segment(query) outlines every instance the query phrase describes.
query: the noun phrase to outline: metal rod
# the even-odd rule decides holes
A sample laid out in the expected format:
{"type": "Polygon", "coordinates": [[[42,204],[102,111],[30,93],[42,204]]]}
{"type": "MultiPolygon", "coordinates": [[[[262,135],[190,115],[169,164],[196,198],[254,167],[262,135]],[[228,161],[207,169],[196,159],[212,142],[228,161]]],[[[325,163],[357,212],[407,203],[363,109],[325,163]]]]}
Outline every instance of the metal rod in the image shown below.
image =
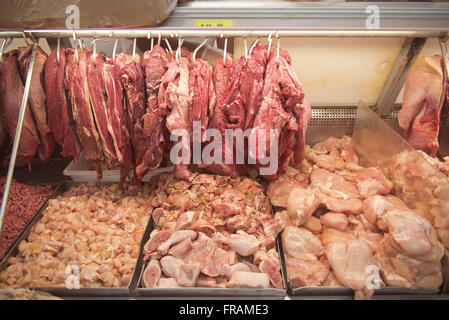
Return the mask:
{"type": "Polygon", "coordinates": [[[440,40],[440,46],[443,58],[444,65],[446,70],[446,74],[448,78],[449,76],[449,69],[448,54],[446,44],[441,38],[440,40]]]}
{"type": "Polygon", "coordinates": [[[24,118],[27,108],[28,102],[28,98],[30,87],[33,69],[38,46],[38,43],[34,43],[30,62],[29,67],[27,72],[27,76],[23,94],[15,136],[10,160],[5,184],[5,188],[3,194],[0,212],[0,232],[2,228],[4,216],[6,210],[10,187],[14,171],[18,149],[20,141],[24,118]]]}
{"type": "MultiPolygon", "coordinates": [[[[77,38],[147,38],[149,32],[158,34],[160,31],[161,37],[172,37],[174,33],[183,38],[192,37],[220,37],[222,34],[226,37],[268,37],[270,33],[276,32],[281,37],[335,37],[340,38],[348,37],[411,38],[444,38],[448,34],[447,30],[418,31],[408,30],[373,30],[369,29],[353,30],[300,30],[282,29],[274,30],[252,29],[241,29],[237,28],[231,29],[212,29],[207,28],[185,29],[168,29],[161,28],[157,29],[84,29],[76,30],[77,38]]],[[[56,30],[38,30],[10,31],[0,31],[0,38],[19,38],[23,37],[23,32],[37,38],[68,38],[74,35],[72,30],[56,30]]]]}
{"type": "Polygon", "coordinates": [[[418,56],[425,44],[427,39],[418,38],[416,39],[407,39],[404,43],[397,59],[396,60],[380,94],[376,104],[376,112],[381,116],[385,116],[389,114],[393,111],[395,103],[405,82],[408,71],[418,56]]]}

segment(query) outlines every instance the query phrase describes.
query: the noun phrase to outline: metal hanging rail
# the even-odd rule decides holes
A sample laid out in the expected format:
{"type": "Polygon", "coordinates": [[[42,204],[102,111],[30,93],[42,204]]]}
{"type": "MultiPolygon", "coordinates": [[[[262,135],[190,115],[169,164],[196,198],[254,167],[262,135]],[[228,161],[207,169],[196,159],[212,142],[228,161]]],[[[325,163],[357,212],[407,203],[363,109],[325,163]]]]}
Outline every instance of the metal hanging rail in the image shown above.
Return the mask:
{"type": "Polygon", "coordinates": [[[0,230],[2,230],[4,215],[6,211],[10,187],[14,171],[17,155],[23,124],[25,114],[27,109],[28,101],[28,96],[29,94],[32,76],[38,45],[38,43],[34,43],[30,61],[27,73],[27,76],[18,119],[11,156],[9,163],[7,175],[2,200],[0,212],[0,230]]]}
{"type": "Polygon", "coordinates": [[[271,34],[275,34],[279,37],[316,37],[339,38],[353,37],[396,38],[444,38],[448,36],[448,30],[415,31],[411,30],[372,30],[368,29],[360,30],[287,30],[283,29],[275,30],[251,29],[214,29],[208,28],[184,29],[175,29],[155,28],[153,29],[103,29],[55,30],[40,30],[0,31],[0,38],[22,38],[25,33],[30,39],[47,38],[68,38],[72,37],[75,31],[77,38],[148,38],[149,33],[152,37],[160,35],[165,38],[180,37],[180,38],[197,37],[239,37],[243,38],[256,37],[267,37],[271,34]]]}

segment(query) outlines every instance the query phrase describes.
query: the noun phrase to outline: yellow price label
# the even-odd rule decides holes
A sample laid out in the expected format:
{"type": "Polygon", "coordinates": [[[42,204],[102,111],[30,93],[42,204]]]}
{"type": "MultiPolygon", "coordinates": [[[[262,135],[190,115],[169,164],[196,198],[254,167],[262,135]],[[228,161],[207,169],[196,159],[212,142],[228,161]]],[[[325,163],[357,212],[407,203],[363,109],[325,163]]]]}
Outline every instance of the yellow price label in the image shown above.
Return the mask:
{"type": "Polygon", "coordinates": [[[196,27],[233,27],[233,20],[195,20],[194,25],[196,27]]]}

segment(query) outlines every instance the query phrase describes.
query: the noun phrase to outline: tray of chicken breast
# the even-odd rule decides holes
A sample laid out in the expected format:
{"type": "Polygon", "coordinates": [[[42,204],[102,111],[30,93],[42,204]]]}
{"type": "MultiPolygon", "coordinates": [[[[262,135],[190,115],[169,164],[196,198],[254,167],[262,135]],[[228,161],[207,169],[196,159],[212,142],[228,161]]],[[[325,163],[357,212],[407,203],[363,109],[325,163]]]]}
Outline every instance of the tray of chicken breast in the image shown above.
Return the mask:
{"type": "Polygon", "coordinates": [[[272,208],[265,193],[265,188],[257,181],[248,177],[232,178],[228,176],[201,173],[196,175],[190,180],[177,180],[172,173],[160,175],[156,191],[158,206],[152,213],[153,226],[148,240],[143,247],[139,282],[135,292],[136,296],[185,296],[190,297],[213,296],[265,296],[283,298],[286,294],[284,274],[279,254],[278,234],[284,226],[284,221],[272,219],[272,208]]]}
{"type": "Polygon", "coordinates": [[[69,182],[65,182],[60,185],[46,205],[34,218],[21,235],[14,247],[0,264],[0,287],[23,287],[37,289],[62,297],[79,296],[85,297],[96,296],[129,296],[138,256],[141,249],[141,240],[152,212],[153,190],[149,184],[134,186],[108,183],[104,184],[69,182]]]}
{"type": "MultiPolygon", "coordinates": [[[[267,194],[276,210],[275,218],[284,221],[286,225],[281,234],[289,294],[307,296],[353,296],[358,299],[370,298],[373,294],[390,295],[425,294],[436,294],[443,288],[445,267],[444,262],[447,257],[443,243],[445,220],[449,215],[448,211],[441,213],[445,205],[442,195],[435,194],[428,200],[434,211],[427,212],[402,195],[407,192],[411,192],[397,176],[398,164],[395,160],[403,150],[400,146],[407,144],[401,140],[395,140],[389,136],[400,137],[367,107],[360,104],[352,138],[348,136],[337,138],[332,136],[312,146],[306,146],[305,159],[298,168],[287,167],[285,172],[268,186],[267,194]],[[376,161],[382,158],[388,162],[376,161]]],[[[443,179],[438,186],[446,187],[443,179]]],[[[441,194],[449,190],[438,190],[441,194]]],[[[403,168],[402,175],[408,176],[403,168]]],[[[433,184],[436,179],[430,179],[433,184]]]]}

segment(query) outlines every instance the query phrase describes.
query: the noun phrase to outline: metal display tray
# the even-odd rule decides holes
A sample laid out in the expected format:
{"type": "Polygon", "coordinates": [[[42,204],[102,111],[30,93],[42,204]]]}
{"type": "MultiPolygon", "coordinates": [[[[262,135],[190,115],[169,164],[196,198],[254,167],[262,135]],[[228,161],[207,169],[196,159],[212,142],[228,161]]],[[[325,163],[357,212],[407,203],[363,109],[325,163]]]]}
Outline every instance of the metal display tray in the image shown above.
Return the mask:
{"type": "MultiPolygon", "coordinates": [[[[155,224],[152,218],[151,218],[142,240],[141,250],[139,254],[139,258],[136,267],[136,273],[138,275],[136,283],[137,285],[131,294],[137,297],[188,297],[192,298],[197,297],[212,297],[216,298],[223,297],[244,297],[261,298],[284,299],[286,295],[286,289],[277,289],[273,288],[265,289],[243,288],[144,288],[142,282],[142,276],[147,263],[143,259],[144,256],[143,251],[144,244],[148,241],[150,234],[155,229],[155,224]]],[[[284,269],[284,264],[282,261],[281,242],[279,234],[276,240],[276,249],[279,254],[281,261],[281,273],[285,288],[287,287],[286,276],[284,269]]]]}
{"type": "MultiPolygon", "coordinates": [[[[136,276],[136,265],[131,277],[130,284],[126,287],[118,288],[89,288],[69,289],[65,287],[30,287],[30,289],[34,289],[50,293],[59,297],[129,297],[133,283],[133,280],[136,276]]],[[[61,195],[72,187],[82,184],[84,184],[79,182],[72,182],[71,181],[60,183],[53,193],[47,200],[45,203],[16,240],[13,247],[9,251],[0,264],[0,272],[4,270],[8,265],[8,259],[16,255],[18,251],[18,246],[22,240],[26,240],[33,226],[41,219],[46,208],[49,200],[53,199],[61,195]]],[[[141,241],[139,251],[140,253],[145,242],[141,241]]],[[[103,183],[100,185],[107,185],[112,183],[103,183]]]]}

